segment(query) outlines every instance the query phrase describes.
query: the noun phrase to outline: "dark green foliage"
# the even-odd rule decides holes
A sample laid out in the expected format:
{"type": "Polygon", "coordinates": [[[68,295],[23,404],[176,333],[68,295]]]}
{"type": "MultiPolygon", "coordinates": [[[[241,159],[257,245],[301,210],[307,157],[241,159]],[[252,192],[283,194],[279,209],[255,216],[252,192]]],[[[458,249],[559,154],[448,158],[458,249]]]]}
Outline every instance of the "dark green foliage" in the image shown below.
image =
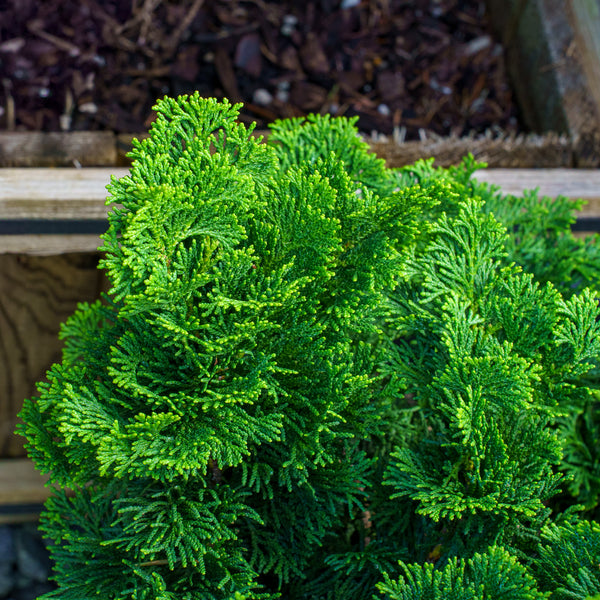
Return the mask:
{"type": "MultiPolygon", "coordinates": [[[[564,453],[563,463],[565,471],[570,474],[569,489],[570,495],[587,508],[589,516],[597,520],[600,515],[598,508],[600,496],[600,443],[600,401],[597,389],[585,402],[560,419],[562,425],[564,453]]],[[[597,379],[589,383],[597,388],[597,379]]],[[[596,368],[594,375],[598,376],[596,368]]]]}
{"type": "MultiPolygon", "coordinates": [[[[571,418],[571,412],[596,403],[585,377],[594,368],[600,348],[597,300],[589,290],[564,296],[549,282],[538,282],[508,259],[510,244],[506,229],[486,210],[481,194],[474,194],[468,175],[474,166],[467,161],[462,169],[439,172],[423,162],[407,169],[404,175],[419,172],[422,190],[443,182],[447,192],[432,212],[436,218],[401,258],[388,328],[389,358],[385,366],[389,403],[382,406],[382,428],[368,446],[377,460],[370,474],[369,527],[364,529],[354,520],[355,540],[336,546],[336,551],[323,559],[330,569],[305,588],[304,598],[369,598],[380,573],[399,574],[394,558],[442,567],[458,557],[468,558],[499,545],[525,561],[535,556],[542,526],[549,521],[560,484],[575,489],[569,479],[561,481],[560,470],[572,477],[571,466],[562,457],[571,451],[565,425],[571,418]]],[[[580,468],[582,476],[591,476],[591,469],[580,468]]]]}
{"type": "Polygon", "coordinates": [[[196,96],[160,100],[149,138],[135,144],[131,174],[109,185],[111,209],[103,263],[113,288],[101,301],[81,307],[63,326],[64,356],[39,386],[40,397],[25,401],[21,430],[35,464],[61,488],[47,503],[41,526],[51,540],[58,591],[47,596],[64,599],[207,600],[301,599],[336,600],[443,598],[486,599],[582,598],[597,593],[597,525],[572,518],[553,526],[557,513],[583,502],[590,515],[598,500],[596,368],[600,347],[598,302],[592,290],[600,275],[600,256],[594,242],[577,241],[568,230],[574,207],[565,201],[535,203],[533,194],[504,204],[499,192],[470,180],[477,165],[470,159],[453,169],[436,169],[427,161],[394,172],[366,150],[351,121],[318,116],[275,123],[267,144],[236,122],[237,107],[196,96]],[[524,210],[541,212],[533,225],[521,216],[524,210]],[[570,572],[567,563],[576,554],[578,562],[570,572]]]}
{"type": "Polygon", "coordinates": [[[558,480],[551,470],[561,459],[561,443],[548,427],[554,414],[574,403],[582,394],[573,381],[588,370],[599,349],[596,299],[585,293],[566,301],[549,285],[541,287],[514,268],[502,266],[505,234],[503,228],[481,210],[481,202],[466,200],[455,218],[441,217],[432,230],[432,242],[403,266],[406,277],[393,297],[397,303],[394,338],[397,349],[390,371],[399,381],[400,393],[410,393],[419,410],[413,418],[418,420],[413,439],[394,452],[385,479],[393,489],[392,496],[418,502],[417,513],[437,523],[453,522],[455,527],[441,526],[452,535],[446,542],[443,534],[434,538],[455,554],[468,538],[470,548],[480,550],[473,542],[479,539],[484,548],[491,543],[511,543],[516,532],[545,513],[543,503],[553,495],[558,480]]]}
{"type": "Polygon", "coordinates": [[[514,266],[503,266],[505,230],[481,209],[481,201],[464,199],[454,217],[442,215],[431,231],[431,240],[404,265],[405,276],[394,295],[396,302],[394,344],[389,374],[398,379],[398,406],[411,414],[410,433],[392,453],[382,482],[391,488],[389,498],[399,513],[411,512],[420,523],[418,539],[409,530],[403,535],[410,556],[422,562],[434,556],[442,565],[453,557],[468,557],[498,543],[525,557],[533,551],[539,530],[549,516],[547,502],[556,494],[560,476],[554,473],[563,453],[560,438],[553,426],[558,416],[584,394],[576,383],[599,352],[597,299],[586,292],[565,301],[550,284],[540,286],[514,266]]]}
{"type": "Polygon", "coordinates": [[[542,589],[551,591],[550,600],[587,600],[600,596],[600,525],[594,522],[584,521],[575,521],[561,526],[549,525],[543,532],[543,541],[539,551],[540,557],[535,564],[535,571],[542,589]]]}
{"type": "MultiPolygon", "coordinates": [[[[262,597],[249,592],[255,587],[251,582],[253,572],[249,568],[236,541],[237,535],[232,526],[249,508],[228,490],[197,490],[198,486],[176,486],[169,489],[152,484],[124,485],[113,483],[102,489],[85,488],[71,498],[60,492],[48,501],[42,520],[42,528],[53,542],[52,556],[56,563],[55,578],[60,587],[56,594],[49,596],[73,600],[92,597],[150,599],[215,598],[214,582],[224,589],[235,587],[240,599],[262,597]],[[222,542],[217,545],[212,542],[216,539],[222,542]]],[[[217,597],[238,598],[234,593],[217,597]]]]}

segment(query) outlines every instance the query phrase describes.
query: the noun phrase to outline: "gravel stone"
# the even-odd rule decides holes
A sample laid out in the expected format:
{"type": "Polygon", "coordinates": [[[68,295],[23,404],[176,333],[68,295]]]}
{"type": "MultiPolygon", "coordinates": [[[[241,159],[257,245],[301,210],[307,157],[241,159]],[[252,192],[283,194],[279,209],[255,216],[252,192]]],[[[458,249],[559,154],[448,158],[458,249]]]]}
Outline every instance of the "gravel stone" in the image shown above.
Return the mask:
{"type": "Polygon", "coordinates": [[[7,525],[2,525],[0,528],[0,563],[3,564],[7,563],[11,564],[16,562],[16,554],[14,540],[13,529],[7,525]]]}
{"type": "Polygon", "coordinates": [[[16,590],[4,600],[36,600],[40,596],[53,590],[56,587],[49,583],[35,583],[23,589],[16,590]]]}
{"type": "Polygon", "coordinates": [[[2,562],[0,565],[0,598],[3,598],[12,591],[16,583],[14,569],[14,565],[9,562],[2,562]]]}
{"type": "Polygon", "coordinates": [[[40,533],[39,533],[35,524],[27,524],[16,531],[15,542],[18,570],[19,574],[32,581],[42,583],[47,582],[48,578],[51,573],[52,564],[46,547],[40,533]]]}

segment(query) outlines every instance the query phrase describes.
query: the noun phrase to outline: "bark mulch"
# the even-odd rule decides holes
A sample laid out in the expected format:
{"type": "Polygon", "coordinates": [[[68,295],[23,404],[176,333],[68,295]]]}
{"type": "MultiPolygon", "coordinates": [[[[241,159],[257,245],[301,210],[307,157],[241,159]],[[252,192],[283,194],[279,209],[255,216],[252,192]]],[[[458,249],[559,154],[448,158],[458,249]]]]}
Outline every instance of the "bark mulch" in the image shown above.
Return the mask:
{"type": "Polygon", "coordinates": [[[121,133],[145,131],[153,119],[152,106],[156,98],[199,90],[201,94],[245,102],[241,117],[246,121],[257,121],[260,128],[271,120],[317,112],[359,117],[358,126],[365,132],[397,133],[406,139],[416,139],[427,131],[443,135],[461,135],[491,129],[513,132],[520,128],[507,78],[503,50],[492,35],[482,0],[309,0],[303,1],[221,0],[0,0],[0,129],[49,131],[72,130],[110,130],[121,133]]]}

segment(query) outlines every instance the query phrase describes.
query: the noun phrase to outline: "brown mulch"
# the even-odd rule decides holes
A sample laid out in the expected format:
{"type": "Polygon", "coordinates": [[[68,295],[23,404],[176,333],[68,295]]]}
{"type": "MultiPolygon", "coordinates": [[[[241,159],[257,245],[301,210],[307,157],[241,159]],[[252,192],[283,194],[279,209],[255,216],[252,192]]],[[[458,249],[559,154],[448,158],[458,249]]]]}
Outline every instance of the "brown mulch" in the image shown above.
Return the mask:
{"type": "Polygon", "coordinates": [[[360,130],[399,133],[407,139],[416,139],[427,130],[442,135],[481,132],[492,127],[509,133],[520,129],[507,78],[502,47],[493,39],[482,0],[307,0],[303,1],[219,0],[0,0],[0,130],[110,130],[118,132],[142,132],[154,118],[151,108],[156,98],[199,90],[201,94],[245,102],[241,117],[262,126],[275,119],[317,112],[359,117],[360,130]]]}

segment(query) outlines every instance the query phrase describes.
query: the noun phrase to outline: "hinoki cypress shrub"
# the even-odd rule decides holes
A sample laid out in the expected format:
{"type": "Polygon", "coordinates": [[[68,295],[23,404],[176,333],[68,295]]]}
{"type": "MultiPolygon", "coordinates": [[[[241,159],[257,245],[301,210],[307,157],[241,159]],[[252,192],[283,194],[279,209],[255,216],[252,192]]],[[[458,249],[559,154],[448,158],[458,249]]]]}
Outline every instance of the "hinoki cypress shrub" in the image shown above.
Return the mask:
{"type": "Polygon", "coordinates": [[[109,185],[112,204],[102,263],[113,287],[101,301],[81,307],[63,326],[64,360],[51,368],[37,398],[25,401],[22,428],[31,457],[60,489],[48,500],[40,525],[50,540],[58,591],[45,597],[153,600],[434,598],[481,599],[585,598],[599,593],[600,532],[595,522],[599,488],[593,431],[600,429],[593,386],[600,347],[596,287],[600,278],[600,254],[593,242],[577,241],[569,232],[574,203],[503,198],[498,191],[472,181],[473,160],[446,171],[425,163],[389,171],[357,136],[352,121],[317,116],[274,123],[266,144],[237,122],[237,107],[196,96],[160,100],[149,138],[135,144],[130,175],[109,185]],[[522,215],[527,210],[544,212],[533,226],[522,215]]]}
{"type": "Polygon", "coordinates": [[[74,490],[72,497],[63,490],[49,499],[41,526],[51,540],[60,598],[208,599],[270,597],[269,590],[255,592],[263,582],[274,590],[303,575],[315,547],[346,514],[361,507],[368,461],[358,442],[370,432],[377,391],[374,362],[384,301],[394,279],[397,249],[408,243],[415,232],[416,215],[426,211],[431,199],[417,190],[400,189],[399,177],[368,152],[349,121],[321,118],[275,124],[268,145],[254,139],[247,128],[235,122],[237,107],[194,96],[160,101],[149,139],[134,144],[132,174],[108,186],[115,207],[110,214],[103,264],[113,287],[102,302],[80,306],[61,331],[65,344],[63,362],[52,367],[37,399],[27,401],[22,412],[30,455],[55,484],[74,490]]]}

